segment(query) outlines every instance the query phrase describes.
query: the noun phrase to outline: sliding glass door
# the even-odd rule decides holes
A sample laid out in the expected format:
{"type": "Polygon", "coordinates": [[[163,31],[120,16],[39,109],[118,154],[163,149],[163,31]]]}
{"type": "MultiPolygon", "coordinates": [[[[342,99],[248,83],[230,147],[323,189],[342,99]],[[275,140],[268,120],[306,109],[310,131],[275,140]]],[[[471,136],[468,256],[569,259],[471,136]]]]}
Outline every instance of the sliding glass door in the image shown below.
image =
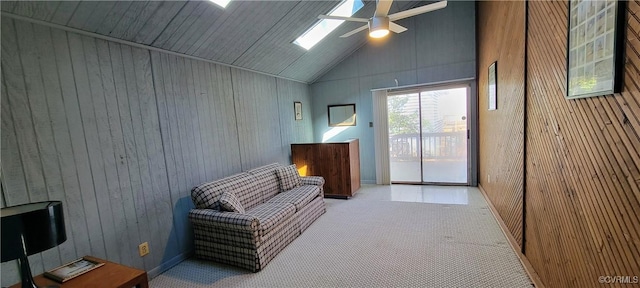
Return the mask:
{"type": "Polygon", "coordinates": [[[468,184],[468,114],[469,86],[452,86],[420,89],[401,94],[392,94],[388,96],[389,145],[391,181],[397,183],[468,184]]]}

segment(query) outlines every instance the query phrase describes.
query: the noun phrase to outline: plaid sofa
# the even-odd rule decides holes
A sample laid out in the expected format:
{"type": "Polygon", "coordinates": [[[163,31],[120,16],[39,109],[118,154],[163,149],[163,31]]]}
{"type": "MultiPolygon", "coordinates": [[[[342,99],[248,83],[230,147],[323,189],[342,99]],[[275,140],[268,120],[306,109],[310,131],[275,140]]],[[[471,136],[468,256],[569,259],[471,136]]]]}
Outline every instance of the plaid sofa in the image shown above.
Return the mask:
{"type": "Polygon", "coordinates": [[[195,207],[188,215],[194,229],[196,257],[241,267],[256,272],[262,269],[283,249],[325,212],[324,193],[323,189],[324,179],[318,176],[301,177],[300,185],[288,191],[281,192],[280,183],[276,170],[284,166],[274,163],[192,188],[191,194],[195,207]],[[223,211],[219,200],[224,192],[235,194],[244,209],[244,213],[223,211]]]}

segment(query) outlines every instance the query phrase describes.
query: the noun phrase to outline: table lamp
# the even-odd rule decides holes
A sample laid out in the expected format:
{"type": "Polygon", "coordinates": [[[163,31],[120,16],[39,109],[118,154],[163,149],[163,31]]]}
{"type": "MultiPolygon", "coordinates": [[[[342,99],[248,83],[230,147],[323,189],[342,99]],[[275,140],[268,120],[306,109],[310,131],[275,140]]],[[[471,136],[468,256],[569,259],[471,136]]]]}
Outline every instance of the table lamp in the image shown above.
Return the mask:
{"type": "Polygon", "coordinates": [[[1,261],[4,262],[17,259],[21,275],[22,287],[37,287],[33,279],[27,256],[47,250],[63,243],[66,239],[66,234],[61,201],[47,201],[7,207],[1,209],[1,261]]]}

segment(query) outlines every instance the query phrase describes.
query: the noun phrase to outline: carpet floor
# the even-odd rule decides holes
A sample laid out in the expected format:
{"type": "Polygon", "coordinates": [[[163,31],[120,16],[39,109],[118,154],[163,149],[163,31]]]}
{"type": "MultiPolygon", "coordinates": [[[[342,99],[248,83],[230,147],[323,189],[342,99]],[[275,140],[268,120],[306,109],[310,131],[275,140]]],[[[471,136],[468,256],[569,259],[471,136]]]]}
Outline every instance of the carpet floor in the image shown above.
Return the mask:
{"type": "Polygon", "coordinates": [[[171,287],[499,287],[529,287],[533,286],[479,192],[475,189],[468,205],[436,204],[370,200],[365,197],[346,200],[326,199],[328,211],[282,251],[261,272],[253,273],[226,265],[195,259],[186,260],[150,281],[150,287],[156,288],[171,287]]]}

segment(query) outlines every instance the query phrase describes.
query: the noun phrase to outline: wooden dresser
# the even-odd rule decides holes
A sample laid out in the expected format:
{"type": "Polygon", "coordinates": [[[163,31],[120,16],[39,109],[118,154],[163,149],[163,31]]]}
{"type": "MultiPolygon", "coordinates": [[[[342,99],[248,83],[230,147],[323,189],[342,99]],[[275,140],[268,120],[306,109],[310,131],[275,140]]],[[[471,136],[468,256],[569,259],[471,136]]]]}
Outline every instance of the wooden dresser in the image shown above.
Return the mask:
{"type": "Polygon", "coordinates": [[[353,196],[360,187],[360,171],[359,142],[358,138],[343,142],[321,143],[291,144],[292,160],[296,165],[301,176],[320,176],[324,177],[325,181],[324,189],[325,193],[325,197],[348,198],[353,196]]]}

